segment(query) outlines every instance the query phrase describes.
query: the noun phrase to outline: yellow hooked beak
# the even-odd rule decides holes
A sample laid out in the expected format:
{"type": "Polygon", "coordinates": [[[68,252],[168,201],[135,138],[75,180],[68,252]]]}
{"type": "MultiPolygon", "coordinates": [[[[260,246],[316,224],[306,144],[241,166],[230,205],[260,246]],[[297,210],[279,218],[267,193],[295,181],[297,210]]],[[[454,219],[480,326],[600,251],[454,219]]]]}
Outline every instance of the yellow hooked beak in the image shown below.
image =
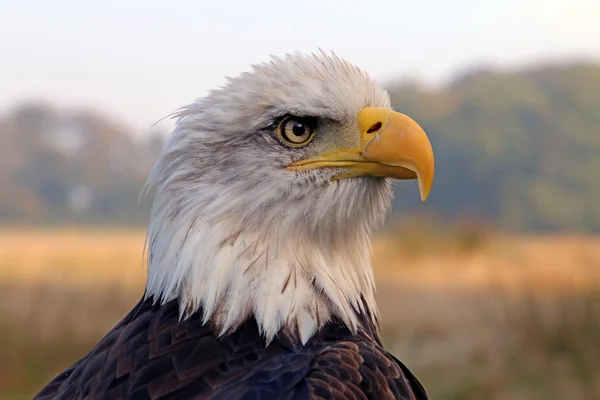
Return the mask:
{"type": "Polygon", "coordinates": [[[425,202],[430,192],[434,177],[434,158],[430,141],[422,128],[408,116],[385,108],[365,107],[358,114],[358,125],[360,129],[360,145],[356,148],[344,148],[312,158],[295,162],[289,165],[286,169],[298,171],[328,167],[345,168],[345,171],[335,176],[334,180],[367,175],[400,179],[418,179],[421,200],[425,202]]]}

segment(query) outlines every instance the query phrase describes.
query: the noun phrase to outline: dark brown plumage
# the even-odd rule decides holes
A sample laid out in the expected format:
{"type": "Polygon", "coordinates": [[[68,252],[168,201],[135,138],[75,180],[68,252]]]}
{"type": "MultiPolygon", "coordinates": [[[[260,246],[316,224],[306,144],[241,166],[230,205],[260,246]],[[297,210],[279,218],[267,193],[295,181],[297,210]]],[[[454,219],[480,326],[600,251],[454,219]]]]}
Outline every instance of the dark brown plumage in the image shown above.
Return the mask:
{"type": "Polygon", "coordinates": [[[176,299],[164,305],[152,305],[152,299],[140,301],[125,318],[108,333],[89,354],[59,375],[38,394],[34,399],[74,399],[179,399],[393,399],[420,400],[427,399],[426,393],[418,381],[406,367],[383,349],[373,326],[354,335],[342,324],[336,321],[328,323],[303,347],[289,337],[279,336],[267,346],[254,320],[249,320],[233,333],[218,339],[209,326],[202,323],[200,310],[183,322],[178,321],[178,305],[176,299]]]}

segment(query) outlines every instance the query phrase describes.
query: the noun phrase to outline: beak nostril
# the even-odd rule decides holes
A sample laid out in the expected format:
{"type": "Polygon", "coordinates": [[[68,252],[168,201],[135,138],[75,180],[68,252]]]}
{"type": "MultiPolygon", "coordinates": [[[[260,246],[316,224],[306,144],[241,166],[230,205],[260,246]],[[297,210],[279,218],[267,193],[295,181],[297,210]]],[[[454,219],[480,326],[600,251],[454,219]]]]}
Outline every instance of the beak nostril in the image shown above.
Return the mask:
{"type": "Polygon", "coordinates": [[[381,122],[377,122],[367,130],[367,133],[372,133],[377,131],[382,127],[382,123],[381,122]]]}

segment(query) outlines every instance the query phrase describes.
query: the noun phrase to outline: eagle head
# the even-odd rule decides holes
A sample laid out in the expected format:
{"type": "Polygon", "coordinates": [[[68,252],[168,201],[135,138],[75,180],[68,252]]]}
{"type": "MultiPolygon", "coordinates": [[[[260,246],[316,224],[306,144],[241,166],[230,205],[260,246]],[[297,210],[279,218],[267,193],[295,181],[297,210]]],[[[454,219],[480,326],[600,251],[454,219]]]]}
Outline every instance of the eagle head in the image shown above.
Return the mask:
{"type": "Polygon", "coordinates": [[[327,321],[337,318],[354,331],[364,319],[377,325],[377,308],[374,298],[374,281],[370,258],[370,240],[373,230],[383,223],[391,205],[392,195],[390,178],[418,180],[421,197],[424,201],[430,190],[434,173],[434,160],[430,142],[421,127],[409,117],[392,110],[388,93],[364,72],[333,54],[320,53],[311,55],[293,54],[256,66],[177,112],[175,128],[151,172],[147,186],[156,188],[147,238],[148,260],[147,296],[159,303],[179,299],[182,319],[197,311],[221,334],[230,332],[249,318],[255,318],[262,335],[269,341],[281,330],[296,336],[304,343],[327,321]]]}

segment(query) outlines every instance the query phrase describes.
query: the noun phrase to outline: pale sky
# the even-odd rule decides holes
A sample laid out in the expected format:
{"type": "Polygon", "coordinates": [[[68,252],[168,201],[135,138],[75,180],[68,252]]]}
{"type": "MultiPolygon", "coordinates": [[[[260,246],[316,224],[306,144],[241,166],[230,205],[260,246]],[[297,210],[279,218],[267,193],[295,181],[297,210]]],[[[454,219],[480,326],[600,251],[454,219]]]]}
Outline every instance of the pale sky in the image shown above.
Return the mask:
{"type": "Polygon", "coordinates": [[[41,99],[65,108],[90,106],[104,111],[140,131],[148,129],[152,124],[177,108],[205,94],[207,90],[223,83],[225,77],[247,70],[250,64],[267,60],[270,54],[280,55],[296,51],[331,50],[368,71],[380,81],[411,77],[428,82],[440,82],[467,67],[484,64],[511,68],[540,61],[583,58],[600,60],[600,0],[523,0],[353,1],[347,0],[265,1],[104,0],[93,2],[78,0],[0,0],[0,114],[26,99],[41,99]]]}

